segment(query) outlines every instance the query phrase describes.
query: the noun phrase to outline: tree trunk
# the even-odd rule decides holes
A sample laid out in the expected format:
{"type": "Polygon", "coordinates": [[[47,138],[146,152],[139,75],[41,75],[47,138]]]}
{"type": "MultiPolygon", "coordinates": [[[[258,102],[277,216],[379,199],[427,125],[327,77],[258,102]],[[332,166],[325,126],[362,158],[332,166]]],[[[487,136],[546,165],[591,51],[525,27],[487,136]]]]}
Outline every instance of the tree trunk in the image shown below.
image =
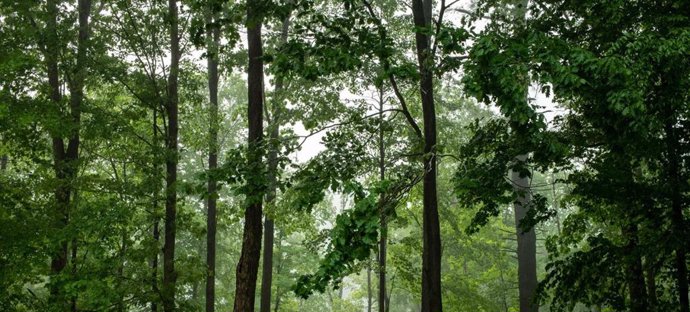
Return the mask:
{"type": "MultiPolygon", "coordinates": [[[[511,179],[514,190],[519,194],[514,204],[513,202],[517,240],[518,274],[518,281],[520,312],[537,312],[539,307],[536,301],[537,278],[536,261],[536,233],[532,227],[527,231],[523,231],[522,221],[527,215],[531,207],[530,178],[526,176],[521,177],[519,172],[515,171],[511,171],[511,179]]],[[[526,19],[528,0],[519,0],[514,10],[514,15],[516,22],[520,22],[526,19]]],[[[522,163],[527,159],[527,155],[518,155],[515,160],[522,163]]],[[[527,91],[525,91],[525,99],[528,99],[527,91]]],[[[527,80],[526,87],[530,87],[527,80]]]]}
{"type": "MultiPolygon", "coordinates": [[[[76,61],[71,80],[67,82],[70,93],[70,100],[69,107],[70,119],[64,126],[69,129],[67,148],[61,134],[51,132],[54,169],[59,186],[55,189],[56,207],[54,218],[56,230],[61,231],[66,227],[69,221],[70,197],[73,190],[72,183],[77,173],[80,139],[81,106],[84,94],[83,90],[86,77],[87,46],[89,38],[89,17],[91,9],[91,0],[79,0],[77,5],[78,17],[78,32],[76,61]]],[[[60,112],[61,100],[58,61],[60,46],[57,30],[57,18],[58,12],[57,1],[51,0],[46,2],[47,10],[45,55],[50,92],[50,99],[60,112]]],[[[51,259],[51,273],[55,275],[60,274],[67,265],[68,244],[66,239],[62,239],[55,253],[51,259]]],[[[50,302],[66,309],[65,299],[58,287],[53,286],[50,291],[51,295],[50,302]]]]}
{"type": "Polygon", "coordinates": [[[372,310],[372,297],[371,276],[371,259],[368,259],[367,270],[367,312],[371,312],[372,310]]]}
{"type": "MultiPolygon", "coordinates": [[[[271,204],[275,201],[277,185],[277,172],[279,143],[281,104],[276,98],[276,95],[280,100],[284,82],[282,77],[277,76],[274,92],[273,107],[271,115],[270,126],[269,149],[267,157],[268,166],[267,171],[267,179],[268,187],[266,197],[266,203],[271,204]]],[[[271,301],[273,268],[274,228],[274,222],[268,215],[265,217],[264,228],[263,261],[262,266],[262,279],[260,309],[261,312],[270,312],[271,308],[271,301]]],[[[285,43],[287,39],[290,22],[289,16],[283,20],[280,41],[281,45],[285,43]]]]}
{"type": "MultiPolygon", "coordinates": [[[[518,277],[520,312],[534,312],[538,311],[538,304],[536,304],[535,297],[537,285],[536,254],[536,235],[533,228],[526,232],[524,232],[521,225],[523,220],[527,215],[531,205],[530,182],[529,176],[521,177],[519,172],[511,171],[511,179],[514,188],[518,193],[518,197],[514,203],[514,211],[517,237],[518,277]]],[[[521,162],[525,161],[527,155],[522,155],[515,158],[521,162]]]]}
{"type": "Polygon", "coordinates": [[[8,160],[8,156],[6,155],[2,155],[0,158],[0,169],[1,171],[5,171],[7,168],[8,160]]]}
{"type": "Polygon", "coordinates": [[[638,229],[636,224],[629,224],[624,226],[622,233],[624,238],[625,236],[628,241],[624,248],[626,257],[626,275],[630,300],[630,312],[643,312],[648,311],[644,277],[641,257],[637,254],[638,244],[638,229]]]}
{"type": "Polygon", "coordinates": [[[169,75],[167,85],[168,90],[166,107],[168,120],[168,126],[166,140],[166,192],[163,258],[163,272],[162,295],[164,311],[171,312],[175,310],[176,274],[174,266],[176,231],[176,208],[177,194],[176,190],[178,155],[178,79],[180,52],[178,30],[178,13],[177,0],[168,0],[168,6],[170,21],[170,36],[171,50],[169,75]]]}
{"type": "Polygon", "coordinates": [[[657,311],[655,309],[658,303],[658,298],[656,292],[657,287],[656,284],[656,268],[653,262],[648,256],[645,260],[644,269],[646,274],[646,288],[648,296],[648,301],[649,305],[653,310],[651,311],[657,311]]]}
{"type": "MultiPolygon", "coordinates": [[[[236,271],[236,286],[234,306],[234,312],[245,312],[254,311],[254,304],[259,261],[261,250],[262,224],[262,198],[263,194],[262,177],[255,176],[248,178],[248,188],[250,193],[246,194],[247,199],[241,256],[236,271]]],[[[264,97],[263,86],[263,69],[261,32],[262,22],[260,7],[256,0],[252,0],[247,3],[247,34],[249,65],[247,82],[248,86],[248,162],[255,172],[262,172],[262,158],[263,104],[264,97]]]]}
{"type": "Polygon", "coordinates": [[[216,262],[216,243],[217,221],[217,184],[213,171],[217,169],[218,155],[218,82],[219,78],[218,69],[218,45],[220,41],[220,28],[215,24],[216,20],[216,14],[213,8],[209,8],[209,15],[207,18],[207,24],[215,25],[207,29],[208,44],[207,51],[208,80],[209,88],[209,146],[208,169],[211,173],[208,178],[207,195],[207,239],[206,243],[207,261],[206,290],[205,288],[205,302],[206,312],[215,312],[215,284],[216,262]]]}
{"type": "MultiPolygon", "coordinates": [[[[72,279],[76,280],[77,274],[77,267],[78,249],[77,240],[78,239],[74,238],[71,243],[71,255],[70,259],[71,265],[71,271],[72,279]]],[[[70,299],[70,309],[72,312],[76,312],[78,311],[77,304],[77,296],[75,293],[70,299]]]]}
{"type": "Polygon", "coordinates": [[[668,112],[668,120],[665,126],[668,163],[668,176],[671,190],[672,226],[674,234],[676,250],[675,249],[676,283],[679,299],[680,312],[690,312],[688,293],[688,276],[686,257],[686,244],[685,219],[682,204],[683,199],[680,187],[681,179],[680,172],[679,151],[678,149],[679,139],[676,134],[675,125],[677,121],[673,111],[668,112]]]}
{"type": "Polygon", "coordinates": [[[424,161],[425,171],[423,179],[423,252],[422,275],[422,312],[437,312],[442,311],[441,284],[441,243],[439,217],[438,211],[436,174],[437,168],[436,149],[437,141],[436,120],[433,89],[433,75],[431,67],[433,60],[430,47],[430,37],[427,32],[431,30],[431,0],[412,0],[412,7],[415,27],[419,28],[416,34],[416,46],[420,76],[420,89],[422,104],[424,127],[424,161]]]}
{"type": "MultiPolygon", "coordinates": [[[[278,252],[277,261],[276,274],[280,274],[282,271],[283,262],[281,260],[282,250],[283,232],[279,232],[277,246],[278,244],[278,252]]],[[[279,284],[276,289],[276,297],[275,301],[274,312],[278,312],[280,306],[282,295],[280,287],[279,288],[279,284]]]]}
{"type": "MultiPolygon", "coordinates": [[[[159,164],[157,155],[159,143],[158,138],[157,115],[156,109],[154,107],[152,114],[152,140],[153,144],[152,155],[152,170],[151,175],[153,184],[152,201],[152,236],[154,240],[155,248],[151,261],[151,290],[155,295],[159,295],[158,280],[158,256],[160,251],[159,242],[160,238],[158,208],[158,200],[160,188],[159,169],[159,164]]],[[[158,301],[154,295],[150,305],[152,312],[158,312],[158,301]]]]}
{"type": "MultiPolygon", "coordinates": [[[[383,194],[379,196],[380,224],[379,259],[379,294],[378,298],[379,304],[379,312],[385,312],[387,304],[386,295],[386,264],[387,242],[387,223],[385,209],[383,205],[383,194]]],[[[379,167],[380,179],[382,182],[385,178],[385,153],[383,109],[384,104],[383,91],[383,84],[379,89],[379,118],[380,122],[379,135],[379,167]]]]}

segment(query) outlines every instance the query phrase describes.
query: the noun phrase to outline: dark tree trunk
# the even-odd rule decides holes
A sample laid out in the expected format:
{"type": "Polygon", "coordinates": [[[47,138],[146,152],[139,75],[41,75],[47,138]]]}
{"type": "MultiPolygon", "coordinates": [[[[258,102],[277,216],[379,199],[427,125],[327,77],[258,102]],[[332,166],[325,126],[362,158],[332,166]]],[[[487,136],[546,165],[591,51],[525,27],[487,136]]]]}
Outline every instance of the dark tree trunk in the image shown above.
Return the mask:
{"type": "Polygon", "coordinates": [[[215,312],[215,283],[216,261],[217,204],[217,183],[214,177],[213,171],[217,169],[218,155],[218,82],[219,78],[218,69],[218,45],[220,41],[220,30],[216,23],[214,8],[209,8],[209,15],[207,19],[207,24],[215,26],[207,30],[208,42],[207,53],[208,78],[209,90],[209,145],[208,168],[211,173],[208,180],[207,217],[207,239],[206,243],[207,261],[207,269],[205,298],[206,312],[215,312]]]}
{"type": "MultiPolygon", "coordinates": [[[[86,73],[87,47],[89,36],[89,17],[91,10],[91,0],[79,0],[77,5],[78,17],[78,31],[76,63],[70,79],[67,83],[71,95],[69,104],[70,120],[66,121],[64,127],[69,129],[67,148],[62,134],[55,132],[51,133],[55,175],[58,181],[58,185],[55,191],[56,203],[56,208],[54,216],[55,227],[59,232],[66,227],[69,221],[70,197],[73,190],[72,182],[76,176],[78,163],[80,140],[79,134],[81,115],[81,106],[84,93],[83,91],[86,73]]],[[[58,61],[60,46],[57,31],[57,18],[58,12],[57,1],[51,0],[46,2],[47,8],[45,55],[50,92],[50,99],[59,111],[62,99],[60,88],[58,61]]],[[[66,239],[62,239],[55,253],[51,259],[51,273],[55,275],[60,274],[65,268],[67,264],[68,243],[66,239]]],[[[51,297],[50,302],[65,309],[67,303],[58,286],[50,288],[51,297]]]]}
{"type": "MultiPolygon", "coordinates": [[[[649,307],[655,310],[658,303],[656,280],[656,268],[653,262],[648,258],[647,258],[644,265],[646,278],[646,288],[648,296],[649,307]]],[[[653,310],[651,311],[657,311],[653,310]]]]}
{"type": "Polygon", "coordinates": [[[431,0],[412,0],[412,7],[415,27],[419,28],[416,34],[416,45],[420,76],[420,90],[422,103],[424,127],[424,163],[425,171],[423,179],[423,247],[422,280],[422,312],[437,312],[442,311],[441,284],[441,243],[437,196],[437,185],[436,180],[437,162],[436,155],[437,135],[433,88],[433,74],[431,68],[432,57],[430,46],[430,37],[427,32],[431,29],[431,0]]]}
{"type": "MultiPolygon", "coordinates": [[[[281,105],[279,102],[284,82],[281,76],[277,77],[274,92],[273,106],[270,123],[269,151],[267,157],[268,166],[267,171],[267,179],[268,187],[266,197],[266,203],[270,204],[274,202],[276,197],[277,181],[277,172],[279,144],[281,105]]],[[[271,308],[271,301],[273,269],[274,228],[274,222],[268,215],[265,217],[264,228],[263,261],[262,266],[262,279],[260,309],[261,312],[270,312],[271,308]]],[[[284,44],[287,40],[290,21],[289,16],[283,20],[280,44],[284,44]]]]}
{"type": "Polygon", "coordinates": [[[168,120],[168,127],[166,137],[166,194],[164,232],[163,263],[163,272],[162,295],[164,311],[171,312],[175,310],[176,274],[174,266],[176,235],[176,213],[177,193],[176,189],[178,156],[178,77],[180,52],[178,30],[178,13],[177,0],[168,0],[168,6],[170,21],[170,36],[171,50],[169,75],[167,85],[168,90],[166,107],[168,120]]]}
{"type": "MultiPolygon", "coordinates": [[[[379,307],[379,312],[385,312],[387,304],[386,295],[386,264],[387,242],[387,224],[385,208],[383,205],[383,194],[381,194],[379,198],[380,220],[380,228],[381,226],[379,245],[379,293],[378,297],[379,307]]],[[[383,90],[383,85],[379,89],[379,118],[380,122],[379,135],[379,167],[380,179],[382,182],[385,178],[385,153],[383,107],[384,105],[383,90]]]]}
{"type": "Polygon", "coordinates": [[[630,312],[643,312],[648,311],[647,298],[642,262],[642,260],[637,251],[638,247],[638,228],[636,224],[629,224],[624,226],[622,233],[628,240],[624,248],[625,249],[626,265],[626,275],[630,300],[630,312]]]}
{"type": "Polygon", "coordinates": [[[5,170],[7,169],[8,160],[8,156],[6,155],[2,155],[0,158],[0,170],[4,171],[5,170]]]}
{"type": "Polygon", "coordinates": [[[680,185],[682,180],[680,174],[679,150],[678,146],[679,142],[676,132],[675,125],[677,121],[673,111],[668,113],[668,120],[665,126],[668,164],[668,175],[671,193],[670,198],[672,207],[672,224],[675,240],[675,248],[676,285],[679,296],[679,306],[681,312],[690,312],[688,293],[688,275],[686,257],[686,243],[685,218],[683,212],[683,200],[680,185]]]}
{"type": "MultiPolygon", "coordinates": [[[[234,306],[234,312],[247,312],[254,311],[254,304],[257,278],[261,249],[262,225],[262,198],[263,194],[262,177],[249,177],[248,185],[251,193],[247,195],[247,206],[245,212],[245,217],[242,248],[240,259],[236,271],[236,286],[234,306]]],[[[247,2],[247,35],[249,63],[248,68],[248,145],[249,151],[248,162],[255,172],[261,172],[263,167],[262,158],[263,104],[264,97],[263,90],[263,69],[261,32],[262,24],[261,13],[257,0],[247,2]]]]}
{"type": "MultiPolygon", "coordinates": [[[[518,276],[518,280],[520,308],[520,312],[534,312],[538,311],[538,305],[535,300],[537,285],[536,254],[536,235],[534,229],[530,228],[528,232],[524,232],[521,226],[522,221],[527,215],[530,208],[531,196],[529,188],[530,184],[530,180],[528,176],[523,177],[516,171],[511,171],[511,180],[515,189],[519,193],[518,197],[514,203],[514,210],[517,238],[518,276]]],[[[516,157],[518,161],[525,161],[526,155],[516,157]]]]}

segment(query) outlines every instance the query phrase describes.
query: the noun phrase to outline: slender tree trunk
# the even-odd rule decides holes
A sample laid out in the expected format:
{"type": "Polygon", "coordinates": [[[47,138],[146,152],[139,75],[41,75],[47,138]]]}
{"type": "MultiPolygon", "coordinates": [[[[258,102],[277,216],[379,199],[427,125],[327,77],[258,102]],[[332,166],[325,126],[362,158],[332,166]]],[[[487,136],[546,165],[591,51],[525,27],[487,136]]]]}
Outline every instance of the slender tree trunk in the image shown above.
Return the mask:
{"type": "MultiPolygon", "coordinates": [[[[378,298],[379,304],[379,312],[385,312],[387,304],[386,297],[386,264],[387,242],[387,222],[385,208],[383,205],[383,194],[379,196],[380,224],[381,229],[380,233],[379,250],[379,294],[378,298]]],[[[379,135],[379,177],[382,182],[385,178],[385,153],[383,107],[384,106],[383,89],[383,84],[379,89],[379,118],[380,122],[379,135]]]]}
{"type": "MultiPolygon", "coordinates": [[[[535,299],[537,284],[536,256],[536,234],[533,228],[525,232],[522,228],[522,221],[527,215],[530,208],[531,201],[530,186],[530,180],[528,176],[521,177],[519,172],[511,171],[511,179],[515,189],[519,195],[513,205],[514,209],[517,239],[518,277],[520,312],[534,312],[538,311],[538,306],[535,299]]],[[[516,158],[520,162],[525,161],[527,155],[521,155],[516,158]]]]}
{"type": "Polygon", "coordinates": [[[171,49],[169,75],[167,85],[168,90],[166,107],[168,120],[168,126],[166,140],[166,192],[163,258],[163,272],[162,295],[164,311],[171,312],[175,310],[176,275],[174,264],[176,237],[176,215],[177,193],[176,189],[178,157],[178,82],[180,51],[178,29],[178,13],[177,0],[168,0],[168,7],[170,22],[170,37],[171,49]]]}
{"type": "Polygon", "coordinates": [[[213,171],[217,169],[218,155],[218,83],[219,79],[218,68],[218,45],[220,41],[220,30],[216,23],[216,14],[210,6],[207,20],[207,24],[215,26],[207,28],[207,35],[208,39],[207,56],[209,95],[209,145],[208,168],[211,173],[208,179],[207,196],[207,241],[206,239],[207,265],[206,285],[205,294],[205,302],[206,312],[215,312],[215,284],[216,262],[216,243],[217,221],[217,184],[213,171]]]}
{"type": "Polygon", "coordinates": [[[152,196],[152,235],[155,246],[151,261],[151,289],[154,295],[150,305],[152,312],[158,312],[158,298],[160,294],[158,286],[158,264],[160,248],[159,242],[160,238],[158,208],[158,200],[160,188],[159,170],[158,153],[159,142],[158,138],[157,115],[156,109],[154,107],[152,114],[152,140],[153,144],[152,155],[152,171],[151,173],[153,189],[152,196]]]}
{"type": "MultiPolygon", "coordinates": [[[[274,92],[273,108],[271,115],[270,126],[269,149],[267,157],[268,166],[267,171],[267,179],[268,187],[266,197],[266,203],[270,205],[275,201],[277,185],[277,172],[279,144],[279,139],[282,105],[279,101],[284,85],[283,77],[277,77],[274,92]]],[[[260,312],[270,312],[271,308],[271,301],[273,269],[274,227],[274,221],[266,214],[264,224],[264,235],[263,254],[260,312]]],[[[287,40],[290,22],[289,16],[283,20],[281,33],[280,44],[284,44],[287,40]]]]}
{"type": "MultiPolygon", "coordinates": [[[[247,206],[245,212],[245,217],[242,248],[240,259],[236,271],[236,286],[234,306],[234,312],[247,312],[254,311],[254,304],[259,261],[261,250],[262,224],[262,202],[263,192],[262,177],[249,177],[249,188],[251,193],[247,194],[247,206]]],[[[247,2],[247,34],[249,65],[248,70],[248,145],[249,149],[248,162],[255,172],[262,172],[263,165],[262,160],[263,102],[264,98],[263,81],[263,56],[261,35],[262,21],[258,0],[252,0],[247,2]]]]}
{"type": "Polygon", "coordinates": [[[5,171],[7,168],[8,160],[8,156],[6,155],[2,155],[0,158],[0,169],[1,171],[5,171]]]}
{"type": "MultiPolygon", "coordinates": [[[[61,102],[60,84],[59,80],[58,63],[59,45],[57,33],[57,5],[55,0],[47,0],[46,39],[46,58],[47,72],[50,89],[50,98],[58,111],[60,110],[61,102]]],[[[52,134],[52,147],[55,173],[60,185],[55,189],[56,207],[54,218],[54,226],[59,230],[63,229],[67,224],[67,211],[69,203],[69,191],[65,186],[65,157],[64,142],[62,138],[52,134]]],[[[66,266],[67,258],[67,241],[63,239],[59,242],[59,246],[51,258],[51,275],[59,275],[66,266]]],[[[59,288],[53,286],[50,291],[51,295],[50,302],[59,305],[62,300],[59,288]]]]}
{"type": "MultiPolygon", "coordinates": [[[[282,271],[283,264],[282,257],[282,250],[283,232],[279,232],[277,245],[278,245],[277,261],[276,274],[280,274],[282,271]]],[[[276,297],[275,301],[274,312],[278,312],[280,306],[282,295],[279,285],[276,288],[276,297]]]]}
{"type": "Polygon", "coordinates": [[[372,311],[372,297],[371,276],[371,259],[368,259],[367,270],[367,311],[370,312],[372,311]]]}
{"type": "MultiPolygon", "coordinates": [[[[124,279],[124,271],[126,260],[127,238],[126,231],[123,230],[121,238],[120,262],[118,269],[118,278],[119,276],[117,287],[119,291],[122,291],[122,282],[124,279]]],[[[118,299],[118,306],[117,311],[122,312],[126,312],[125,298],[124,294],[121,294],[118,299]]]]}
{"type": "MultiPolygon", "coordinates": [[[[523,230],[522,222],[531,208],[530,178],[526,176],[521,177],[519,172],[515,171],[511,171],[511,179],[513,187],[518,194],[517,200],[513,203],[517,239],[518,279],[520,312],[537,312],[539,309],[536,299],[537,280],[536,259],[536,233],[532,227],[527,231],[523,230]]],[[[528,0],[519,0],[514,10],[514,15],[517,22],[522,22],[526,19],[528,0]]],[[[515,160],[522,163],[527,159],[527,155],[518,155],[515,160]]],[[[528,95],[525,91],[525,99],[528,99],[528,95]]],[[[526,87],[530,87],[527,80],[526,87]]]]}
{"type": "Polygon", "coordinates": [[[646,288],[648,296],[649,307],[652,308],[652,311],[656,311],[656,307],[658,303],[658,300],[656,292],[657,287],[656,284],[656,268],[651,260],[648,257],[645,261],[644,267],[646,275],[646,288]]]}
{"type": "Polygon", "coordinates": [[[433,60],[430,47],[430,37],[427,32],[431,30],[431,0],[412,0],[412,8],[415,27],[419,28],[416,34],[416,45],[420,76],[420,89],[422,104],[424,127],[424,161],[425,171],[423,179],[423,252],[422,275],[422,312],[437,312],[442,311],[441,284],[441,243],[437,196],[437,185],[436,181],[437,161],[436,157],[437,139],[436,120],[433,87],[433,74],[431,69],[433,60]]]}
{"type": "MultiPolygon", "coordinates": [[[[78,239],[74,238],[71,243],[71,256],[70,260],[71,264],[71,272],[72,278],[76,280],[77,274],[77,269],[78,249],[77,240],[78,239]]],[[[70,311],[74,312],[78,311],[77,304],[77,296],[75,293],[70,299],[71,304],[69,305],[71,306],[70,311]]]]}
{"type": "Polygon", "coordinates": [[[628,241],[625,247],[626,259],[626,275],[630,300],[631,304],[630,309],[631,312],[643,312],[648,311],[647,300],[643,270],[642,261],[641,257],[637,254],[636,250],[638,249],[638,229],[636,224],[627,224],[622,231],[623,237],[627,238],[628,241]]]}
{"type": "Polygon", "coordinates": [[[679,151],[678,149],[679,139],[676,134],[675,125],[677,121],[673,112],[671,111],[665,126],[668,164],[668,175],[671,191],[672,218],[673,236],[677,241],[675,243],[676,248],[675,253],[676,278],[677,280],[676,284],[679,297],[679,306],[681,312],[690,312],[688,293],[688,276],[686,256],[686,249],[687,241],[685,241],[686,236],[685,225],[685,218],[683,212],[682,195],[680,187],[681,179],[680,172],[679,151]]]}

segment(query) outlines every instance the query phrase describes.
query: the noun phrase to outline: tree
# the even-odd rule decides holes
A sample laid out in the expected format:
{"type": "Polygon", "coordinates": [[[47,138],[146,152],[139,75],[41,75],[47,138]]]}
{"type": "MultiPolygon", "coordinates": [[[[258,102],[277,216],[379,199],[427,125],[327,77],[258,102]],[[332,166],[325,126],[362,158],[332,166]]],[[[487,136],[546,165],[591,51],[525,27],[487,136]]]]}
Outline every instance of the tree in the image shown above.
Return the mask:
{"type": "MultiPolygon", "coordinates": [[[[216,25],[217,21],[215,12],[217,8],[210,4],[208,10],[206,21],[207,27],[206,33],[207,37],[207,58],[208,78],[209,100],[209,137],[208,170],[213,171],[217,169],[218,163],[218,82],[219,78],[218,69],[218,56],[220,40],[220,27],[216,25]]],[[[217,213],[217,184],[214,175],[210,174],[208,179],[207,196],[207,234],[206,245],[207,257],[206,261],[207,265],[206,288],[206,312],[215,312],[216,249],[217,213]]]]}
{"type": "MultiPolygon", "coordinates": [[[[552,309],[564,309],[578,302],[621,310],[649,311],[643,273],[643,262],[669,263],[673,258],[675,290],[666,291],[666,300],[674,300],[683,311],[687,296],[685,268],[677,259],[687,253],[676,243],[669,243],[667,249],[675,251],[661,256],[650,253],[660,238],[659,227],[666,227],[675,234],[685,238],[682,212],[672,219],[674,187],[678,186],[669,173],[674,171],[672,146],[682,146],[672,133],[683,127],[672,117],[686,114],[686,110],[664,96],[673,92],[675,100],[687,98],[687,94],[679,91],[675,74],[687,70],[687,63],[680,61],[688,46],[675,40],[675,35],[688,30],[671,20],[678,18],[687,7],[674,2],[653,12],[620,4],[591,1],[575,4],[559,0],[532,5],[526,24],[513,32],[502,26],[500,18],[478,36],[467,63],[466,89],[484,101],[497,103],[510,125],[519,125],[521,137],[513,137],[493,124],[494,129],[482,135],[494,136],[492,148],[494,155],[484,154],[493,164],[488,167],[495,170],[499,165],[492,161],[504,156],[500,148],[509,148],[505,144],[519,142],[531,148],[531,164],[542,170],[549,168],[571,173],[566,180],[573,188],[569,201],[580,209],[566,218],[562,236],[548,244],[550,261],[545,281],[540,284],[542,298],[551,296],[552,309]],[[543,115],[537,112],[538,107],[516,100],[522,89],[506,77],[522,69],[517,64],[524,64],[530,79],[554,94],[554,101],[569,111],[553,121],[553,127],[547,127],[543,115]],[[616,16],[586,13],[595,7],[598,12],[623,11],[616,16]],[[667,191],[658,190],[654,178],[667,180],[667,191]],[[586,267],[595,259],[607,259],[595,269],[586,267]],[[672,75],[668,70],[668,61],[676,64],[672,75]],[[674,45],[673,53],[664,52],[668,45],[674,45]],[[574,23],[571,17],[583,20],[574,23]]],[[[477,192],[479,184],[501,190],[499,181],[489,183],[485,177],[474,181],[459,179],[465,191],[486,204],[476,219],[486,218],[496,206],[490,202],[503,201],[505,189],[495,193],[477,192]]],[[[529,218],[532,224],[547,219],[554,214],[536,199],[536,208],[529,218]]],[[[496,7],[497,2],[487,1],[479,6],[482,14],[496,7]]],[[[668,281],[668,275],[654,277],[668,281]]]]}
{"type": "MultiPolygon", "coordinates": [[[[56,229],[63,230],[69,222],[70,200],[75,191],[72,186],[79,170],[80,125],[85,82],[87,71],[87,52],[89,36],[89,18],[91,11],[91,0],[80,0],[77,5],[79,29],[78,34],[76,63],[72,73],[63,75],[71,78],[65,78],[70,91],[69,110],[69,117],[64,122],[63,126],[69,130],[67,134],[68,141],[66,147],[62,133],[57,132],[51,133],[55,175],[59,182],[55,191],[56,205],[56,211],[54,215],[56,229]]],[[[61,110],[62,102],[59,67],[59,53],[61,46],[58,35],[57,25],[58,13],[58,1],[47,1],[46,27],[45,58],[48,71],[48,77],[50,89],[50,98],[57,110],[61,110]]],[[[59,274],[66,268],[68,256],[67,252],[68,244],[67,240],[62,240],[51,261],[51,273],[55,275],[59,274]]],[[[52,302],[58,305],[66,304],[59,288],[53,287],[51,294],[53,295],[52,302]]],[[[73,253],[76,253],[76,247],[73,242],[73,253]]],[[[77,309],[74,302],[71,310],[77,309]]]]}
{"type": "Polygon", "coordinates": [[[262,11],[259,1],[254,0],[247,3],[247,35],[249,64],[248,69],[248,150],[247,165],[252,173],[247,179],[246,208],[245,207],[242,252],[237,268],[236,287],[234,307],[234,311],[253,311],[257,278],[261,248],[262,224],[262,205],[264,190],[263,164],[262,160],[263,152],[263,104],[264,99],[263,68],[263,48],[261,32],[263,20],[262,11]]]}

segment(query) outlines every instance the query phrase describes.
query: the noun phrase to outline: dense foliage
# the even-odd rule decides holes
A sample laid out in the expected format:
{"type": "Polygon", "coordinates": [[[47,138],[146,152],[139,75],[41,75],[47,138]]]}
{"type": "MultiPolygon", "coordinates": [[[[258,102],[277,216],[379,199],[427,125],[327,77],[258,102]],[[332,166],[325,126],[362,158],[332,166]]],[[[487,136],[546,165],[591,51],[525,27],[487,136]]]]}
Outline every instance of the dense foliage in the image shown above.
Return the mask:
{"type": "Polygon", "coordinates": [[[5,311],[303,311],[590,311],[688,311],[690,161],[690,1],[557,0],[395,1],[383,0],[58,0],[28,1],[0,0],[0,310],[5,311]]]}

